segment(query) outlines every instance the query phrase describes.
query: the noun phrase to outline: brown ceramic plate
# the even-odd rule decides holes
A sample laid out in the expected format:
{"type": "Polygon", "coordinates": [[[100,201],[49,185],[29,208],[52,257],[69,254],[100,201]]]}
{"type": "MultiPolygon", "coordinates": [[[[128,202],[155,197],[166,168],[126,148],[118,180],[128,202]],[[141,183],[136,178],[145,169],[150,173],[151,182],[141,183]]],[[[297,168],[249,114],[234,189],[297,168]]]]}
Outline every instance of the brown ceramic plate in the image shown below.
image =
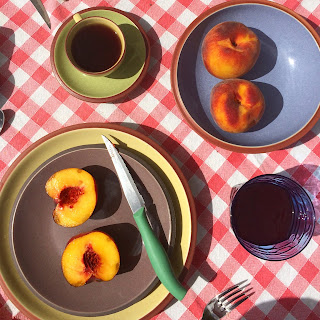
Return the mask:
{"type": "MultiPolygon", "coordinates": [[[[145,296],[157,283],[157,278],[143,246],[140,234],[135,224],[132,213],[121,188],[111,160],[105,147],[92,146],[78,147],[61,153],[50,159],[31,175],[19,194],[12,215],[12,245],[16,263],[28,284],[38,296],[54,307],[68,313],[87,316],[108,314],[122,309],[145,296]],[[68,241],[74,236],[94,230],[101,230],[112,236],[116,243],[120,253],[121,265],[118,274],[111,282],[93,282],[79,288],[73,287],[64,279],[61,268],[61,259],[62,253],[68,241]],[[94,178],[97,184],[98,194],[98,202],[95,210],[90,219],[78,227],[70,228],[61,227],[52,220],[52,213],[55,206],[53,200],[46,194],[44,186],[49,177],[59,170],[71,167],[82,168],[90,173],[94,178]]],[[[175,224],[172,200],[166,196],[160,180],[155,178],[156,174],[142,159],[135,160],[132,156],[121,153],[124,158],[145,201],[149,219],[163,246],[167,249],[174,246],[175,224]]]]}
{"type": "Polygon", "coordinates": [[[101,134],[108,136],[119,149],[129,168],[147,204],[151,225],[167,250],[173,267],[177,275],[184,276],[191,263],[195,245],[196,229],[195,208],[189,187],[179,168],[167,153],[150,139],[135,131],[118,125],[96,123],[78,125],[61,129],[41,139],[27,149],[12,165],[6,173],[1,183],[0,203],[2,210],[0,222],[0,230],[4,240],[0,244],[0,284],[12,302],[30,319],[85,319],[89,316],[98,319],[148,319],[157,313],[173,298],[156,277],[146,253],[128,205],[123,195],[114,169],[107,152],[101,142],[101,134]],[[103,230],[112,235],[119,246],[121,261],[121,267],[118,275],[111,282],[92,282],[80,288],[71,287],[63,277],[60,264],[61,255],[68,240],[78,233],[97,229],[103,230]],[[82,225],[74,228],[64,228],[55,224],[52,219],[53,202],[45,193],[44,186],[46,181],[51,174],[65,167],[80,167],[89,171],[96,179],[98,183],[100,200],[92,217],[82,225]]]}
{"type": "Polygon", "coordinates": [[[303,137],[316,123],[320,116],[320,84],[318,80],[320,72],[320,37],[308,22],[299,15],[286,7],[270,1],[258,0],[229,1],[210,8],[194,20],[187,28],[177,43],[172,61],[171,72],[171,84],[176,102],[186,120],[195,131],[210,143],[232,151],[247,153],[254,153],[267,152],[287,147],[303,137]],[[263,94],[266,102],[265,112],[259,123],[246,132],[242,133],[231,133],[223,131],[214,121],[210,111],[210,97],[212,88],[221,81],[207,72],[202,59],[201,49],[204,37],[213,26],[226,21],[238,21],[252,29],[257,35],[261,44],[261,49],[259,57],[254,67],[241,78],[251,81],[259,87],[263,94]]]}

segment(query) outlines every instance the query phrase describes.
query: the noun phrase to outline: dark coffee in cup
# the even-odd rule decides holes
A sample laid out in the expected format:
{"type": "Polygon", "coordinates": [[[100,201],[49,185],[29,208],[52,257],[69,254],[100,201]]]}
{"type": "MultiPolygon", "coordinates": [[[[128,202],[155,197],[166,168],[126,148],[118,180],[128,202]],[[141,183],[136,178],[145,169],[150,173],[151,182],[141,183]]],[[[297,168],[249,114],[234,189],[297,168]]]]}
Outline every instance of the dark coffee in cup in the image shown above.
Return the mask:
{"type": "Polygon", "coordinates": [[[84,74],[95,76],[105,76],[116,70],[124,59],[126,45],[124,36],[121,30],[117,24],[107,18],[95,16],[87,17],[82,18],[79,14],[74,14],[73,19],[75,22],[74,26],[70,29],[65,41],[65,48],[67,56],[74,67],[84,74]]]}
{"type": "Polygon", "coordinates": [[[98,24],[90,24],[80,29],[73,38],[71,45],[71,53],[78,66],[89,72],[100,72],[110,68],[117,62],[121,54],[122,46],[119,37],[115,31],[105,25],[96,23],[98,24]]]}

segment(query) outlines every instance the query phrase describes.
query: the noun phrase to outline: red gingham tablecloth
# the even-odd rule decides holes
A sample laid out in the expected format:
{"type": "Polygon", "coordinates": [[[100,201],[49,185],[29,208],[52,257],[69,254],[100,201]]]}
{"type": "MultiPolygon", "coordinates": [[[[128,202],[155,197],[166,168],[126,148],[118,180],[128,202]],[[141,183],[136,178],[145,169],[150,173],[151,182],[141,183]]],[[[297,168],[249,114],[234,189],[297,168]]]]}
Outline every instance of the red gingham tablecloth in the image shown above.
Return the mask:
{"type": "MultiPolygon", "coordinates": [[[[173,300],[155,319],[161,320],[176,319],[200,319],[206,302],[220,291],[244,279],[249,279],[255,293],[244,303],[227,316],[232,319],[320,320],[320,221],[318,196],[319,188],[320,127],[319,123],[297,143],[283,150],[258,154],[244,154],[227,151],[210,144],[194,132],[183,119],[176,105],[170,86],[170,65],[177,40],[189,24],[206,9],[225,1],[195,0],[112,0],[108,1],[84,0],[42,0],[50,16],[52,27],[50,31],[29,0],[0,0],[0,103],[6,117],[6,123],[0,137],[0,179],[20,153],[40,138],[62,127],[85,122],[114,122],[133,125],[136,130],[149,136],[173,156],[187,179],[195,199],[198,221],[198,236],[194,259],[184,283],[190,290],[182,301],[173,300]],[[50,62],[50,47],[54,35],[63,21],[77,11],[94,6],[106,6],[113,7],[135,14],[148,35],[151,45],[151,58],[148,73],[133,95],[120,103],[97,104],[81,101],[67,93],[59,84],[52,72],[50,62]],[[249,255],[239,244],[231,231],[228,206],[231,187],[259,174],[280,172],[290,176],[303,185],[312,199],[317,213],[317,222],[314,236],[306,248],[294,258],[280,262],[267,262],[249,255]]],[[[276,0],[306,18],[320,34],[320,0],[276,0]]],[[[0,320],[27,319],[8,299],[0,287],[0,320]]]]}

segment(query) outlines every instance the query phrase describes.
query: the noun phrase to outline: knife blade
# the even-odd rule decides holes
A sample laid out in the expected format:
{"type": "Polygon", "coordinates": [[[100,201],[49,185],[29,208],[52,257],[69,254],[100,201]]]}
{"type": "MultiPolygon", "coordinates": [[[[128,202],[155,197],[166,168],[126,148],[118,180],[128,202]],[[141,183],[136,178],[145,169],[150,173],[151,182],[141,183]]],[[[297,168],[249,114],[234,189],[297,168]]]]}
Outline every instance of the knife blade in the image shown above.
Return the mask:
{"type": "Polygon", "coordinates": [[[150,261],[158,277],[161,282],[173,296],[179,300],[182,300],[186,294],[187,290],[183,287],[177,279],[172,268],[171,264],[166,252],[157,237],[155,236],[146,216],[144,199],[139,192],[133,179],[123,159],[117,150],[108,138],[103,135],[101,136],[109,153],[119,179],[122,189],[133,214],[134,219],[137,225],[150,261]]]}
{"type": "Polygon", "coordinates": [[[41,0],[31,0],[32,3],[37,10],[40,14],[46,23],[49,28],[51,29],[51,24],[50,19],[46,10],[41,0]]]}

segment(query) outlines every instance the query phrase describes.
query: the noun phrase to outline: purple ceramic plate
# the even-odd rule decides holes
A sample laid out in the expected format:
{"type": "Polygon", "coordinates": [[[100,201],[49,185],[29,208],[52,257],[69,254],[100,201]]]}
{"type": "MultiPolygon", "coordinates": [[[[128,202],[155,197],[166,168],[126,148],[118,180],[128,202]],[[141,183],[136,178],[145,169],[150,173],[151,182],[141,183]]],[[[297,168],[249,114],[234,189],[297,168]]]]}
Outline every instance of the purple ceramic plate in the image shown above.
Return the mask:
{"type": "Polygon", "coordinates": [[[319,77],[320,73],[320,38],[312,27],[301,16],[281,5],[268,1],[231,1],[216,6],[203,13],[189,26],[178,42],[173,58],[171,70],[171,85],[177,103],[183,115],[191,127],[205,139],[211,143],[232,151],[251,153],[266,152],[286,147],[295,142],[308,132],[319,119],[320,87],[319,77]],[[261,44],[261,53],[255,66],[243,78],[251,81],[259,87],[264,95],[266,102],[266,109],[263,117],[257,125],[247,132],[236,134],[225,132],[218,127],[213,120],[210,111],[210,95],[212,87],[221,80],[209,74],[203,64],[201,54],[202,41],[209,30],[215,25],[225,21],[238,21],[252,29],[259,37],[261,44]]]}
{"type": "MultiPolygon", "coordinates": [[[[103,145],[77,147],[63,152],[48,160],[29,177],[17,198],[16,203],[13,209],[12,220],[11,244],[16,264],[20,271],[21,276],[32,291],[42,300],[56,309],[71,314],[83,316],[95,316],[113,313],[123,309],[145,297],[159,282],[150,263],[142,242],[140,234],[135,224],[131,210],[123,194],[109,154],[103,145]],[[63,275],[61,267],[61,255],[69,239],[78,234],[94,230],[101,230],[112,236],[118,247],[121,259],[119,272],[110,282],[91,282],[81,287],[74,287],[67,283],[63,275]],[[96,181],[98,193],[98,200],[93,216],[79,227],[67,228],[58,225],[53,221],[52,214],[55,205],[53,200],[45,193],[45,183],[52,174],[62,169],[72,167],[82,168],[92,174],[96,181]]],[[[174,246],[175,232],[175,219],[171,199],[163,183],[152,168],[141,159],[125,150],[119,149],[145,201],[150,224],[170,256],[170,248],[174,246]]]]}

